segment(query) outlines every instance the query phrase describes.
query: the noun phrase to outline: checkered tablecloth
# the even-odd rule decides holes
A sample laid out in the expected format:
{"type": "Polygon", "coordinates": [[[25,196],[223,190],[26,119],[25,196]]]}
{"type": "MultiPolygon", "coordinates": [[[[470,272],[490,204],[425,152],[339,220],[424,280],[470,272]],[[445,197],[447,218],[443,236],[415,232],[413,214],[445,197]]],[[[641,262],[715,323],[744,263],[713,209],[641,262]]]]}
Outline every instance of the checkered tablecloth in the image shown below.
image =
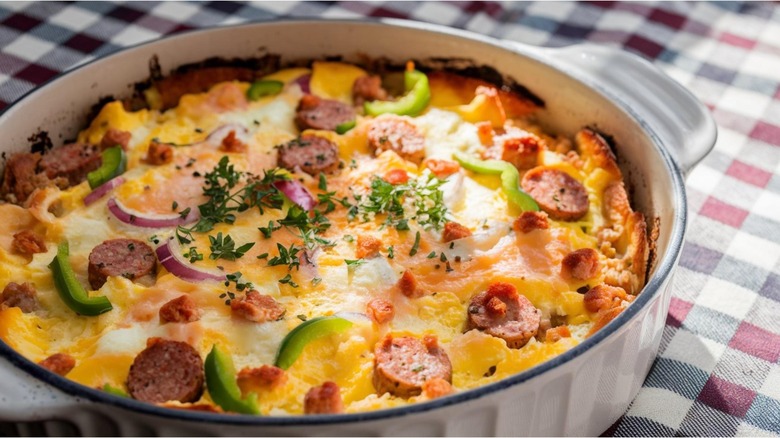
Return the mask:
{"type": "Polygon", "coordinates": [[[711,109],[720,132],[715,150],[691,173],[687,183],[691,216],[687,241],[681,259],[660,354],[643,387],[623,418],[605,433],[611,435],[780,435],[780,4],[728,2],[706,3],[633,3],[611,2],[585,3],[431,3],[425,2],[383,3],[343,2],[311,3],[150,3],[0,3],[0,108],[5,107],[31,88],[74,66],[126,46],[184,30],[281,17],[387,17],[406,18],[463,28],[491,36],[539,45],[558,46],[587,41],[626,49],[648,58],[689,89],[711,109]]]}

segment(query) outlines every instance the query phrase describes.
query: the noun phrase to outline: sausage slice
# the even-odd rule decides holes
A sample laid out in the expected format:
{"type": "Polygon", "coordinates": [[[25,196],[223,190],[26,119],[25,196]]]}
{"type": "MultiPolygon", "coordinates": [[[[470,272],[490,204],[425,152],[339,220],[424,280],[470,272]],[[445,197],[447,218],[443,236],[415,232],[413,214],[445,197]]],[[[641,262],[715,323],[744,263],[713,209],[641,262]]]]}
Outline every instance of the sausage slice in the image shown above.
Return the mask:
{"type": "Polygon", "coordinates": [[[335,130],[337,126],[355,120],[356,114],[352,107],[339,101],[320,98],[314,95],[306,94],[301,99],[297,108],[295,123],[300,130],[310,129],[321,130],[335,130]]]}
{"type": "Polygon", "coordinates": [[[368,132],[368,138],[369,144],[377,155],[386,150],[391,150],[395,152],[404,159],[419,164],[425,157],[425,140],[414,125],[408,121],[398,116],[386,116],[376,119],[372,122],[368,132]]]}
{"type": "Polygon", "coordinates": [[[237,376],[237,382],[243,395],[253,391],[264,390],[271,390],[283,386],[287,381],[288,377],[284,370],[275,366],[269,365],[262,365],[261,367],[253,368],[245,368],[240,371],[237,376]]]}
{"type": "Polygon", "coordinates": [[[547,219],[547,215],[543,212],[531,211],[524,211],[521,215],[517,217],[513,223],[513,230],[524,233],[529,233],[537,229],[541,230],[549,228],[549,224],[547,219]]]}
{"type": "Polygon", "coordinates": [[[491,335],[505,340],[509,348],[521,348],[533,337],[537,334],[541,320],[541,312],[526,298],[518,293],[515,287],[511,284],[498,282],[490,285],[487,290],[480,293],[473,297],[468,308],[468,317],[466,330],[477,329],[491,335]]]}
{"type": "Polygon", "coordinates": [[[127,150],[130,141],[133,135],[128,131],[118,130],[114,128],[109,128],[106,132],[101,140],[100,145],[101,150],[116,146],[120,146],[122,149],[127,150]]]}
{"type": "Polygon", "coordinates": [[[9,282],[5,287],[0,298],[0,309],[4,308],[17,307],[24,313],[29,313],[33,312],[39,308],[39,303],[37,297],[37,292],[33,284],[25,282],[21,284],[13,282],[9,282]]]}
{"type": "Polygon", "coordinates": [[[135,358],[129,372],[127,386],[130,395],[135,399],[152,403],[160,403],[175,400],[183,403],[194,402],[199,399],[203,391],[204,377],[203,362],[197,351],[187,343],[169,340],[159,340],[152,343],[135,358]]]}
{"type": "Polygon", "coordinates": [[[72,143],[58,148],[54,148],[42,156],[39,165],[40,168],[50,180],[54,180],[58,178],[62,178],[67,180],[65,187],[73,186],[78,184],[85,180],[88,173],[98,168],[102,164],[102,159],[98,147],[86,144],[72,143]]]}
{"type": "Polygon", "coordinates": [[[445,223],[442,235],[442,241],[446,243],[456,240],[468,237],[472,235],[471,231],[466,227],[454,221],[449,222],[445,223]]]}
{"type": "Polygon", "coordinates": [[[452,367],[446,352],[438,346],[437,338],[430,336],[425,336],[423,340],[412,337],[393,337],[389,335],[375,346],[373,383],[379,394],[390,393],[396,396],[406,398],[420,394],[426,381],[433,379],[443,379],[449,383],[452,379],[452,367]]]}
{"type": "Polygon", "coordinates": [[[555,220],[573,221],[582,218],[587,212],[589,207],[588,194],[583,185],[565,172],[553,168],[537,167],[530,170],[523,176],[521,187],[536,200],[540,208],[555,220]]]}
{"type": "Polygon", "coordinates": [[[374,298],[367,303],[366,313],[372,320],[378,324],[382,324],[390,321],[394,317],[395,311],[393,303],[387,300],[380,298],[374,298]]]}
{"type": "Polygon", "coordinates": [[[93,249],[89,256],[88,279],[92,288],[97,290],[104,284],[109,276],[122,276],[131,280],[154,274],[156,270],[156,257],[154,251],[144,242],[133,239],[116,239],[105,241],[93,249]]]}
{"type": "Polygon", "coordinates": [[[313,176],[317,176],[320,173],[333,173],[338,169],[339,165],[338,147],[332,142],[325,138],[313,135],[305,135],[279,146],[278,147],[278,162],[279,166],[292,171],[296,171],[300,170],[313,176]]]}
{"type": "Polygon", "coordinates": [[[323,385],[311,388],[304,397],[304,414],[334,414],[344,412],[343,402],[340,393],[338,385],[330,381],[326,381],[323,385]]]}

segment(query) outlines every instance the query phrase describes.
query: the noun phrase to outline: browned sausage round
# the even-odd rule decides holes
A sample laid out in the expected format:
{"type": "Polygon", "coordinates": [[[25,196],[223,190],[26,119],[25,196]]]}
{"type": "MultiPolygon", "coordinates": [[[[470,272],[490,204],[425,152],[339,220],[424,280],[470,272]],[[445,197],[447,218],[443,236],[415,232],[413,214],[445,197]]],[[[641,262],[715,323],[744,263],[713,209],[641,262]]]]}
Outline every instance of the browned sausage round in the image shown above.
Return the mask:
{"type": "Polygon", "coordinates": [[[13,282],[9,282],[4,288],[0,300],[0,309],[4,308],[17,307],[24,313],[31,313],[39,308],[39,303],[37,299],[37,292],[33,284],[27,282],[20,284],[13,282]]]}
{"type": "Polygon", "coordinates": [[[68,180],[67,186],[77,185],[83,181],[88,173],[98,168],[102,162],[101,156],[97,147],[83,144],[74,143],[52,149],[43,155],[39,165],[49,179],[63,178],[68,180]]]}
{"type": "Polygon", "coordinates": [[[520,348],[538,333],[542,313],[526,298],[518,293],[513,285],[499,282],[491,284],[486,291],[480,293],[473,297],[468,308],[468,320],[466,330],[477,329],[496,337],[504,339],[510,348],[520,348]]]}
{"type": "Polygon", "coordinates": [[[588,212],[589,204],[587,191],[582,184],[565,172],[553,168],[537,167],[524,174],[522,181],[522,188],[535,199],[541,209],[550,215],[553,219],[569,221],[580,219],[588,212]]]}
{"type": "Polygon", "coordinates": [[[23,204],[35,189],[51,184],[48,178],[43,174],[36,174],[38,165],[42,158],[39,153],[18,153],[10,156],[5,164],[2,186],[0,189],[5,200],[19,204],[23,204]]]}
{"type": "Polygon", "coordinates": [[[330,381],[326,381],[323,385],[316,387],[312,387],[305,396],[304,401],[304,414],[334,414],[344,412],[343,404],[338,385],[330,381]]]}
{"type": "Polygon", "coordinates": [[[160,308],[159,315],[162,323],[172,322],[175,323],[187,323],[197,321],[200,319],[200,313],[194,302],[189,295],[183,295],[166,303],[160,308]]]}
{"type": "Polygon", "coordinates": [[[203,362],[197,351],[187,343],[169,340],[157,340],[136,356],[131,366],[127,381],[127,387],[131,396],[138,400],[154,403],[160,403],[175,400],[185,403],[198,401],[203,391],[204,377],[203,362]]]}
{"type": "Polygon", "coordinates": [[[587,280],[595,276],[598,272],[600,267],[599,262],[598,252],[591,248],[585,248],[573,251],[565,256],[562,261],[561,274],[564,279],[582,280],[587,280]]]}
{"type": "Polygon", "coordinates": [[[339,166],[338,148],[334,143],[322,137],[311,135],[305,135],[279,146],[278,147],[279,154],[278,159],[279,166],[292,171],[296,171],[300,170],[316,177],[320,173],[331,173],[337,170],[339,166]]]}
{"type": "Polygon", "coordinates": [[[395,311],[393,303],[387,300],[380,298],[374,298],[367,303],[366,313],[372,320],[378,324],[382,324],[390,321],[394,317],[395,311]]]}
{"type": "Polygon", "coordinates": [[[350,106],[341,102],[334,100],[323,99],[311,94],[308,94],[303,96],[297,108],[295,123],[300,130],[308,129],[323,130],[335,130],[337,126],[355,120],[356,116],[354,109],[350,106]]]}
{"type": "Polygon", "coordinates": [[[156,257],[154,251],[144,242],[133,239],[116,239],[105,241],[93,249],[89,256],[88,279],[92,288],[96,290],[102,286],[109,276],[122,276],[131,280],[155,273],[156,269],[156,257]]]}
{"type": "Polygon", "coordinates": [[[392,150],[405,159],[419,164],[425,157],[425,142],[424,138],[413,124],[397,116],[386,116],[374,120],[371,124],[368,134],[369,145],[375,150],[376,155],[386,150],[392,150]]]}
{"type": "Polygon", "coordinates": [[[425,336],[423,340],[412,337],[393,337],[389,335],[375,346],[373,384],[379,394],[390,393],[396,396],[406,398],[411,396],[420,395],[425,381],[439,378],[451,383],[452,377],[452,367],[446,352],[438,346],[437,338],[430,336],[425,336]]]}

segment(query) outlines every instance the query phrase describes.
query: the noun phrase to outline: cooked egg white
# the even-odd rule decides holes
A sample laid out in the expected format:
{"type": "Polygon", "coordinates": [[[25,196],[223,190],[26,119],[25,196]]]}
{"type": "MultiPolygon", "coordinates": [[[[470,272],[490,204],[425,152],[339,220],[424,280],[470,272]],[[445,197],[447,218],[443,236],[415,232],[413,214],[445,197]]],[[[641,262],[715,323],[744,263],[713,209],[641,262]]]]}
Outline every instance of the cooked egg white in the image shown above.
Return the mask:
{"type": "MultiPolygon", "coordinates": [[[[10,252],[8,239],[0,241],[0,276],[9,281],[31,281],[36,285],[43,310],[27,315],[12,307],[0,311],[0,338],[34,362],[61,351],[74,357],[78,365],[67,377],[88,386],[123,386],[132,360],[153,336],[189,341],[205,356],[215,342],[231,353],[237,369],[272,363],[282,338],[303,319],[343,312],[365,312],[367,301],[380,296],[395,303],[396,316],[388,326],[357,325],[344,334],[327,337],[310,344],[288,372],[289,378],[285,386],[259,395],[264,414],[301,414],[303,397],[310,387],[331,379],[340,386],[348,413],[385,408],[423,400],[424,395],[406,400],[376,393],[371,382],[374,344],[386,333],[435,334],[452,361],[454,389],[464,390],[493,382],[529,368],[581,343],[592,323],[574,286],[559,278],[560,261],[570,250],[596,246],[590,230],[602,224],[600,195],[611,177],[597,170],[588,176],[549,151],[543,158],[585,184],[590,196],[590,212],[578,223],[551,222],[550,232],[519,235],[510,229],[517,212],[510,209],[496,177],[455,173],[443,187],[450,218],[470,228],[474,235],[450,246],[440,242],[440,232],[416,227],[404,233],[376,222],[347,221],[343,207],[330,214],[333,226],[324,234],[337,245],[316,251],[314,267],[290,271],[299,288],[277,281],[288,273],[287,266],[270,267],[256,256],[276,252],[276,241],[288,245],[296,238],[282,229],[271,239],[263,239],[257,228],[285,215],[278,211],[240,213],[234,225],[218,224],[210,234],[230,234],[239,245],[255,241],[254,247],[237,261],[203,259],[196,265],[211,268],[221,265],[228,272],[241,271],[260,293],[271,295],[287,309],[283,320],[258,324],[234,317],[220,295],[227,289],[220,282],[186,283],[160,267],[154,284],[147,285],[113,277],[95,294],[108,296],[114,310],[96,317],[77,316],[58,298],[48,267],[60,240],[70,241],[70,263],[85,286],[89,252],[104,240],[125,237],[148,241],[155,235],[163,242],[174,230],[140,228],[118,222],[106,208],[107,196],[87,208],[80,203],[89,190],[86,182],[57,194],[67,212],[42,227],[49,250],[28,260],[10,252]],[[478,331],[463,332],[469,299],[493,281],[510,281],[547,317],[566,314],[574,336],[552,343],[532,341],[522,349],[509,349],[504,341],[478,331]],[[199,321],[187,324],[159,324],[159,306],[183,294],[190,294],[203,314],[199,321]],[[380,254],[353,268],[343,261],[355,259],[355,243],[343,237],[367,234],[383,240],[380,254]],[[406,298],[394,287],[401,273],[412,265],[425,296],[417,299],[406,298]],[[445,253],[454,270],[448,273],[435,258],[425,258],[430,252],[445,253]],[[416,230],[422,234],[417,256],[409,256],[416,230]],[[314,277],[323,279],[318,285],[311,284],[314,277]],[[390,246],[396,255],[387,258],[390,246]]],[[[206,141],[209,133],[221,125],[238,124],[248,129],[249,152],[227,154],[237,169],[258,174],[277,165],[274,147],[299,135],[292,121],[301,90],[293,81],[307,69],[290,69],[268,77],[288,83],[281,94],[250,102],[240,99],[249,84],[233,83],[219,84],[206,93],[185,96],[177,108],[162,112],[153,109],[127,113],[119,102],[108,103],[78,139],[97,144],[109,127],[131,131],[127,182],[111,194],[129,207],[145,213],[170,214],[203,203],[202,182],[192,172],[208,173],[225,153],[206,141]],[[152,167],[142,161],[151,139],[177,144],[174,164],[152,167]]],[[[399,167],[418,177],[424,170],[387,151],[374,159],[365,143],[370,119],[360,117],[355,128],[345,135],[315,132],[336,142],[347,167],[328,181],[329,188],[349,195],[349,188],[365,190],[372,177],[399,167]],[[354,158],[358,167],[348,166],[354,158]]],[[[481,148],[476,126],[452,109],[430,108],[424,115],[409,119],[425,137],[427,157],[451,160],[454,150],[473,153],[481,148]]],[[[350,98],[351,83],[365,71],[338,63],[314,63],[311,85],[313,93],[344,101],[350,98]]],[[[12,205],[0,205],[0,217],[17,219],[0,224],[0,236],[6,236],[35,222],[26,211],[12,205]]],[[[210,254],[207,235],[200,235],[193,244],[204,255],[210,254]]],[[[303,178],[312,191],[318,192],[314,178],[303,178]]]]}

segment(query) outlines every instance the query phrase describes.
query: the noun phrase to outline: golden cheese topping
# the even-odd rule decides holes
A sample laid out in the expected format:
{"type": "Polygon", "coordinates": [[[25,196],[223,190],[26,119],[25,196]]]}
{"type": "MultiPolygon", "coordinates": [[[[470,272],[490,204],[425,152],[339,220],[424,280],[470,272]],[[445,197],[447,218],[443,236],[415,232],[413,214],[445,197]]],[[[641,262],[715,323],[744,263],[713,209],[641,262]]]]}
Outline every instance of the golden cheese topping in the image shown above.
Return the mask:
{"type": "MultiPolygon", "coordinates": [[[[531,103],[482,81],[440,72],[428,74],[430,101],[419,115],[368,115],[357,103],[390,96],[363,68],[339,62],[314,62],[311,69],[286,69],[262,79],[281,82],[281,90],[252,100],[247,98],[250,82],[222,81],[202,92],[185,93],[174,108],[127,111],[119,101],[107,103],[78,138],[79,144],[124,143],[127,165],[122,182],[88,205],[89,183],[41,185],[26,200],[0,205],[0,272],[5,288],[0,313],[0,338],[22,355],[89,387],[118,388],[148,402],[134,387],[160,339],[185,343],[204,360],[215,345],[232,358],[243,397],[256,393],[258,409],[265,415],[366,411],[414,403],[498,381],[564,353],[615,317],[643,287],[648,248],[643,215],[631,211],[620,172],[608,145],[598,134],[585,128],[574,139],[549,134],[533,123],[531,103]],[[112,310],[93,316],[80,315],[59,295],[50,265],[61,242],[69,242],[68,263],[90,297],[106,297],[112,310]],[[285,337],[305,321],[335,315],[351,321],[348,328],[317,333],[284,370],[275,369],[285,337]],[[512,202],[499,174],[466,168],[460,157],[508,162],[520,177],[513,187],[532,196],[541,211],[523,211],[512,202]],[[352,129],[320,126],[341,118],[355,120],[352,129]],[[146,270],[138,241],[155,251],[146,270]],[[52,367],[55,354],[67,355],[75,363],[52,367]],[[160,246],[173,250],[173,259],[160,260],[160,246]],[[129,272],[106,272],[112,262],[129,272]]],[[[190,395],[155,401],[218,406],[221,398],[200,380],[190,395]]],[[[13,166],[7,166],[3,192],[14,193],[13,166]]]]}

